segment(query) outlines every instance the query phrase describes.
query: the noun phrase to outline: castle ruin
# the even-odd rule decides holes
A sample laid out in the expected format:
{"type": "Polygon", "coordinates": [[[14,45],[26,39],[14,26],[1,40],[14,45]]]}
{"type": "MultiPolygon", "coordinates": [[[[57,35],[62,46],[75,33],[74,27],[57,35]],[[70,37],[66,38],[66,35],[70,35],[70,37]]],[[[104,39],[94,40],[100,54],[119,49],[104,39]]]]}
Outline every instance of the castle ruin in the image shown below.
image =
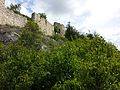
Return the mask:
{"type": "MultiPolygon", "coordinates": [[[[24,27],[25,26],[27,22],[27,18],[21,15],[14,13],[13,11],[6,8],[5,7],[5,0],[0,0],[0,25],[8,25],[13,26],[24,27]]],[[[60,31],[60,33],[63,37],[64,33],[64,25],[56,22],[55,21],[54,25],[53,25],[44,18],[39,15],[41,14],[33,13],[31,19],[37,23],[42,33],[44,33],[46,35],[52,36],[54,33],[54,28],[57,26],[60,31]]]]}
{"type": "Polygon", "coordinates": [[[5,7],[5,0],[0,0],[0,25],[9,25],[13,26],[24,27],[27,22],[27,18],[24,17],[20,15],[13,12],[13,11],[6,8],[5,7]]]}
{"type": "Polygon", "coordinates": [[[56,27],[58,30],[58,32],[54,32],[61,35],[62,37],[65,33],[64,27],[65,29],[64,25],[57,22],[54,22],[54,31],[56,27]]]}
{"type": "Polygon", "coordinates": [[[41,31],[46,35],[50,35],[51,36],[54,32],[54,26],[50,23],[44,18],[41,17],[40,14],[34,13],[32,15],[32,20],[34,20],[38,25],[41,31]]]}

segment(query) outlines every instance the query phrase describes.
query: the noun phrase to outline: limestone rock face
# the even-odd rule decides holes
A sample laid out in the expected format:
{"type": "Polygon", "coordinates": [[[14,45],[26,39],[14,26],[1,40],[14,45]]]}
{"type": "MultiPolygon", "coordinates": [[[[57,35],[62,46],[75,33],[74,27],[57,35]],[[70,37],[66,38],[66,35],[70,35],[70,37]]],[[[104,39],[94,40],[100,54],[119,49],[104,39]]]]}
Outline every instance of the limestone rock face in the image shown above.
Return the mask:
{"type": "Polygon", "coordinates": [[[6,33],[0,33],[0,41],[4,41],[2,42],[6,43],[11,41],[14,42],[18,40],[19,36],[16,32],[8,32],[6,33]]]}
{"type": "Polygon", "coordinates": [[[18,40],[20,36],[19,34],[20,30],[20,29],[14,27],[6,26],[0,26],[0,41],[4,42],[5,43],[10,42],[14,42],[18,40]]]}

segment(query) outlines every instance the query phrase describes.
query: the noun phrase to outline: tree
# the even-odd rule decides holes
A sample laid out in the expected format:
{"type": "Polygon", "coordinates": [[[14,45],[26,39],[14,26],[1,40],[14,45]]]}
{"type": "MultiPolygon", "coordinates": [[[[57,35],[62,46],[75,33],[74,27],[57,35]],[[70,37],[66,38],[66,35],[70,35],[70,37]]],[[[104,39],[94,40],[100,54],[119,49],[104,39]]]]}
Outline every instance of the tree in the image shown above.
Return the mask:
{"type": "Polygon", "coordinates": [[[20,13],[21,8],[21,4],[15,4],[15,5],[11,3],[10,7],[7,8],[11,10],[12,10],[17,13],[20,13]]]}
{"type": "Polygon", "coordinates": [[[39,13],[41,19],[42,18],[47,19],[47,17],[45,13],[39,13]]]}
{"type": "Polygon", "coordinates": [[[65,37],[69,40],[71,41],[78,38],[79,37],[80,37],[79,31],[78,33],[77,31],[74,27],[70,25],[70,22],[68,22],[68,24],[66,28],[67,28],[67,29],[65,33],[65,37]]]}

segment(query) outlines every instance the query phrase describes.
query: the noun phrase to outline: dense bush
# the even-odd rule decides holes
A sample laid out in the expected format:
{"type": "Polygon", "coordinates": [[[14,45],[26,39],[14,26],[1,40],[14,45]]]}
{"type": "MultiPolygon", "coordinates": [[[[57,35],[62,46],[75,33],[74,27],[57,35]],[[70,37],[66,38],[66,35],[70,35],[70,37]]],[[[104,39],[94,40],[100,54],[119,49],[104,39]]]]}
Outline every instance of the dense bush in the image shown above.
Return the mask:
{"type": "Polygon", "coordinates": [[[68,40],[59,34],[56,34],[52,36],[53,39],[57,41],[61,40],[66,41],[68,40]]]}
{"type": "Polygon", "coordinates": [[[16,90],[26,90],[30,89],[30,86],[35,83],[34,82],[35,80],[35,82],[40,79],[45,75],[48,73],[45,71],[44,70],[46,61],[42,61],[42,59],[43,55],[39,53],[39,54],[33,50],[32,49],[28,49],[23,47],[14,45],[10,45],[10,46],[4,48],[0,54],[2,57],[0,63],[0,89],[3,90],[15,89],[16,90]]]}
{"type": "Polygon", "coordinates": [[[31,21],[28,21],[28,22],[24,28],[23,29],[22,34],[21,32],[21,36],[20,39],[16,42],[20,45],[22,45],[28,48],[32,48],[36,50],[39,50],[40,48],[40,43],[42,40],[41,35],[42,37],[42,34],[40,30],[39,31],[39,27],[35,22],[31,21]]]}
{"type": "Polygon", "coordinates": [[[70,25],[70,22],[68,22],[68,24],[66,28],[65,35],[66,38],[70,41],[75,40],[79,38],[83,39],[84,37],[84,35],[79,33],[74,27],[70,25]]]}
{"type": "Polygon", "coordinates": [[[107,43],[103,38],[98,35],[87,34],[85,37],[85,35],[81,35],[77,32],[76,32],[72,34],[71,32],[66,35],[68,35],[67,40],[57,34],[52,37],[44,37],[42,33],[39,31],[39,27],[38,26],[35,22],[31,21],[29,21],[21,34],[21,38],[15,43],[9,43],[8,45],[4,45],[1,41],[0,44],[0,90],[119,90],[120,88],[120,51],[117,50],[115,46],[110,43],[107,43]],[[41,42],[44,43],[49,42],[45,45],[52,47],[50,51],[39,51],[39,46],[41,42]],[[54,42],[59,42],[59,45],[55,45],[54,42]],[[65,42],[60,44],[61,40],[65,42]]]}
{"type": "Polygon", "coordinates": [[[62,45],[54,49],[50,52],[38,52],[32,48],[27,48],[21,45],[15,44],[11,44],[7,46],[3,46],[1,43],[0,46],[2,46],[0,50],[0,81],[0,89],[3,90],[15,89],[30,90],[83,90],[119,90],[120,88],[120,54],[119,52],[114,45],[108,43],[102,38],[98,36],[97,36],[92,39],[85,37],[82,39],[78,39],[71,42],[66,42],[62,45]]]}
{"type": "Polygon", "coordinates": [[[56,82],[55,87],[60,88],[60,90],[64,88],[67,88],[64,90],[74,90],[71,88],[78,88],[84,90],[106,90],[111,89],[109,90],[115,89],[119,89],[120,87],[119,83],[120,83],[119,75],[120,73],[120,67],[119,54],[116,50],[114,46],[110,44],[107,44],[104,40],[99,38],[100,37],[97,37],[92,40],[87,39],[74,41],[75,42],[70,43],[63,47],[61,47],[61,50],[58,50],[57,53],[59,53],[57,57],[57,61],[55,57],[55,59],[52,60],[54,60],[53,65],[59,65],[58,63],[60,62],[60,66],[57,66],[56,67],[56,68],[59,72],[59,74],[55,76],[59,76],[64,80],[59,79],[57,83],[56,82]],[[62,56],[60,55],[63,54],[62,56]],[[66,64],[65,62],[66,59],[66,64]],[[56,64],[55,61],[57,62],[56,64]],[[72,89],[67,89],[70,88],[72,89]],[[63,65],[63,69],[62,67],[63,65]],[[64,72],[65,70],[65,74],[64,72]],[[60,70],[59,68],[60,67],[60,70]],[[67,69],[68,68],[70,69],[67,69]],[[70,76],[67,76],[68,75],[70,76]]]}

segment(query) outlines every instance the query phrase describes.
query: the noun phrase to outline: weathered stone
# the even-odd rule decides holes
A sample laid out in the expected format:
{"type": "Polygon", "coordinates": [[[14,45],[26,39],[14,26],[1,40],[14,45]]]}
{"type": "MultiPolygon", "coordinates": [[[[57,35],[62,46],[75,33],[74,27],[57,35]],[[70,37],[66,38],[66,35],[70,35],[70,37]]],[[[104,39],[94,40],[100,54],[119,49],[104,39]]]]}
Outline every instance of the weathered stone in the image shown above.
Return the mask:
{"type": "Polygon", "coordinates": [[[10,42],[10,41],[14,42],[18,40],[20,35],[15,32],[8,32],[6,33],[0,33],[0,41],[4,42],[5,43],[10,42]]]}
{"type": "Polygon", "coordinates": [[[59,29],[59,33],[62,37],[65,33],[65,29],[64,31],[65,28],[64,25],[57,22],[54,22],[54,27],[57,27],[58,31],[59,29]]]}
{"type": "Polygon", "coordinates": [[[13,42],[17,41],[19,39],[20,35],[19,34],[21,30],[19,28],[8,26],[3,26],[5,25],[1,26],[0,24],[0,41],[4,42],[4,43],[12,41],[13,42]]]}
{"type": "Polygon", "coordinates": [[[5,4],[5,0],[0,0],[0,25],[8,25],[15,26],[24,27],[27,22],[27,18],[13,12],[13,11],[6,8],[5,9],[5,5],[3,4],[5,4]]]}
{"type": "Polygon", "coordinates": [[[54,26],[45,19],[40,17],[40,14],[33,13],[32,15],[32,19],[38,24],[41,31],[43,33],[46,35],[52,36],[54,32],[54,26]]]}
{"type": "MultiPolygon", "coordinates": [[[[5,25],[12,26],[24,27],[25,26],[27,22],[27,18],[18,14],[14,13],[13,11],[6,8],[5,7],[5,0],[0,0],[0,25],[5,26],[5,25]]],[[[40,14],[33,13],[32,15],[32,19],[38,24],[40,29],[45,35],[52,36],[54,33],[54,26],[55,25],[57,25],[61,31],[60,33],[63,37],[64,33],[64,25],[59,23],[54,23],[54,25],[52,25],[51,23],[50,23],[45,19],[40,16],[40,14]]],[[[4,32],[5,31],[6,33],[9,29],[7,27],[7,31],[4,27],[2,27],[0,29],[0,32],[4,32]],[[5,29],[3,30],[2,28],[3,28],[5,29]]]]}

